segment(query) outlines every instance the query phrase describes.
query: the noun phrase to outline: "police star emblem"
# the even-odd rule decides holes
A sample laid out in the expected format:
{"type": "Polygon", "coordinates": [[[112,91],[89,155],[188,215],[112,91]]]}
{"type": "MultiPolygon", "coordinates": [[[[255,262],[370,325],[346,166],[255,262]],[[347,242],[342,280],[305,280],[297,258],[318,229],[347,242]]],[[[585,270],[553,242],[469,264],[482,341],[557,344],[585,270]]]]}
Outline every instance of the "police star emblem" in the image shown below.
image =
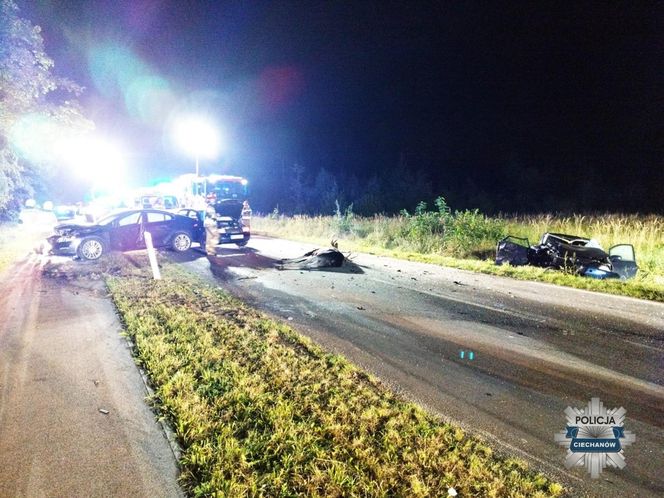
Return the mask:
{"type": "Polygon", "coordinates": [[[559,444],[568,448],[565,463],[566,468],[585,466],[593,479],[597,479],[605,467],[612,467],[621,469],[626,466],[623,448],[635,442],[636,436],[629,431],[625,431],[623,426],[626,412],[625,408],[606,409],[599,398],[592,398],[585,409],[567,407],[565,412],[567,419],[567,428],[554,435],[554,440],[559,444]]]}

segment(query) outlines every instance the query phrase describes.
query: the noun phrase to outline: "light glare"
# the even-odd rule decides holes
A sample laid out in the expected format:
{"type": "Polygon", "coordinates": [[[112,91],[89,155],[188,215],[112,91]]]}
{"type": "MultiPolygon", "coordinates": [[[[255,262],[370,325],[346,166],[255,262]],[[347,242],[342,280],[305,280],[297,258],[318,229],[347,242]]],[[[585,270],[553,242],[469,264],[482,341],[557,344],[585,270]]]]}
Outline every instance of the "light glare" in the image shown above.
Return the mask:
{"type": "Polygon", "coordinates": [[[180,148],[195,157],[211,159],[215,158],[219,152],[220,146],[220,140],[217,128],[210,123],[200,118],[187,118],[177,122],[174,132],[176,142],[180,148]]]}
{"type": "Polygon", "coordinates": [[[68,165],[72,172],[79,177],[92,182],[93,188],[105,190],[109,188],[113,189],[122,185],[126,168],[125,156],[120,147],[114,143],[96,136],[81,135],[72,137],[63,138],[58,144],[57,153],[63,163],[68,165]]]}

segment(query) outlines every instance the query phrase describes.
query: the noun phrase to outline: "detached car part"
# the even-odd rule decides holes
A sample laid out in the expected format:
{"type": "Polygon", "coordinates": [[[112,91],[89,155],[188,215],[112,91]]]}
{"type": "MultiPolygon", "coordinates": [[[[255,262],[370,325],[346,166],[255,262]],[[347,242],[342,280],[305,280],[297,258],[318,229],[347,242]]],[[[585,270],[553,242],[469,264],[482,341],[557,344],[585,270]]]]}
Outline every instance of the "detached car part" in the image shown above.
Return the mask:
{"type": "Polygon", "coordinates": [[[603,250],[596,241],[584,237],[555,233],[545,233],[538,244],[531,246],[528,239],[511,236],[506,237],[498,242],[496,253],[496,264],[500,265],[507,263],[515,266],[530,265],[561,270],[570,270],[580,275],[600,279],[609,279],[613,278],[625,280],[634,277],[638,270],[633,246],[629,244],[622,244],[611,247],[608,253],[603,250]]]}

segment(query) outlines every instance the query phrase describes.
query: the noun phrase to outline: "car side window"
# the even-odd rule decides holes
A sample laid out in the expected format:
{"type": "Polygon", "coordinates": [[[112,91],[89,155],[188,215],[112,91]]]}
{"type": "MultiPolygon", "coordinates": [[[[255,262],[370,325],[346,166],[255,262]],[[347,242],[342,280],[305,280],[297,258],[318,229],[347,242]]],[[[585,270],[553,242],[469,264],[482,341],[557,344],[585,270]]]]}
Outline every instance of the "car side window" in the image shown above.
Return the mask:
{"type": "Polygon", "coordinates": [[[147,217],[147,223],[163,222],[164,221],[171,219],[171,217],[163,213],[152,212],[148,212],[146,213],[147,217]]]}
{"type": "Polygon", "coordinates": [[[133,213],[124,217],[120,218],[117,222],[118,226],[124,226],[134,224],[139,224],[140,212],[138,213],[133,213]]]}

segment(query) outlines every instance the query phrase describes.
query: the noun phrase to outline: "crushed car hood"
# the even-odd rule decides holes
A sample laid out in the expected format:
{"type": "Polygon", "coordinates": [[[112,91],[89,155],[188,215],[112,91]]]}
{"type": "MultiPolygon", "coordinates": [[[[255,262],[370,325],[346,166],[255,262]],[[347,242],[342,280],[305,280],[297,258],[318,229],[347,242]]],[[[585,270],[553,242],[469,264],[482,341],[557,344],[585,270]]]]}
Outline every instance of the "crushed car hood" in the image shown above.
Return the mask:
{"type": "Polygon", "coordinates": [[[56,234],[63,235],[79,235],[93,233],[99,231],[101,227],[99,225],[81,224],[64,223],[56,226],[55,229],[56,234]]]}

